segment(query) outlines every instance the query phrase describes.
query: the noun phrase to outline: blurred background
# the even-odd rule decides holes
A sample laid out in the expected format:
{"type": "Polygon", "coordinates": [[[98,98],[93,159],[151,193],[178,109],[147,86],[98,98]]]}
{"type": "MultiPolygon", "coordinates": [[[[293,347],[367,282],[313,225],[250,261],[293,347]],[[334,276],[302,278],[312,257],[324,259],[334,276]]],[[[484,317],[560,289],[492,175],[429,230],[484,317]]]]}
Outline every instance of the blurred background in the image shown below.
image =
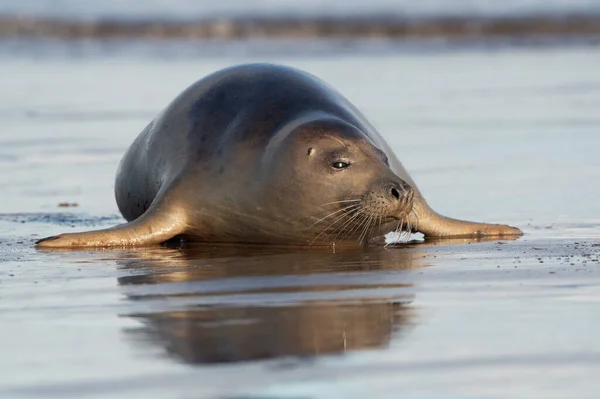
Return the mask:
{"type": "Polygon", "coordinates": [[[127,40],[143,38],[162,39],[245,40],[267,39],[274,40],[288,39],[343,40],[384,39],[389,43],[414,39],[424,39],[445,42],[450,40],[501,39],[519,42],[552,38],[588,40],[595,42],[600,31],[600,3],[596,0],[514,0],[500,1],[478,0],[375,0],[367,2],[356,0],[339,1],[335,0],[250,0],[200,1],[182,0],[173,1],[151,0],[142,3],[131,0],[112,0],[100,2],[69,0],[3,0],[0,5],[0,36],[6,39],[24,38],[85,39],[116,39],[127,40]]]}

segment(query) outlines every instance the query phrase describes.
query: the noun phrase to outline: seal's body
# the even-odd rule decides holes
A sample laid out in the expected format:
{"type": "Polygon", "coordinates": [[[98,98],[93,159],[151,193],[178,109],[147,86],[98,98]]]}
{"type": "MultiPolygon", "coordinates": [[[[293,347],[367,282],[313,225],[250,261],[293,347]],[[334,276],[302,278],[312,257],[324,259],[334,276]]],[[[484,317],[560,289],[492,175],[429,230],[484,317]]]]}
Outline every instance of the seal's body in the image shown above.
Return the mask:
{"type": "Polygon", "coordinates": [[[356,243],[392,231],[420,231],[426,236],[506,236],[523,234],[517,229],[507,226],[458,221],[438,215],[429,207],[413,181],[384,140],[359,112],[338,92],[313,76],[292,68],[265,64],[252,64],[229,68],[215,73],[197,82],[182,93],[138,136],[125,155],[119,167],[115,187],[117,205],[128,223],[104,230],[60,235],[39,241],[37,245],[46,247],[143,245],[160,243],[175,237],[204,242],[298,245],[323,245],[356,243]]]}

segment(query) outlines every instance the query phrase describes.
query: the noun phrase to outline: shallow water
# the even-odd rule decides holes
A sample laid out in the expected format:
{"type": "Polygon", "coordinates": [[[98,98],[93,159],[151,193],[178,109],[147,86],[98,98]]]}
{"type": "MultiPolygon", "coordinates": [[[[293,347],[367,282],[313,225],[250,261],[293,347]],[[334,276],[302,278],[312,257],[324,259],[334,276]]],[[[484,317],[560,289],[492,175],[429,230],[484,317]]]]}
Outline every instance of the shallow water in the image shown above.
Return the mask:
{"type": "Polygon", "coordinates": [[[108,43],[100,50],[91,43],[87,53],[51,52],[43,55],[34,47],[21,47],[15,56],[3,51],[0,71],[0,219],[0,397],[142,397],[146,398],[265,397],[360,398],[364,397],[451,398],[597,398],[600,391],[600,316],[600,190],[599,127],[600,89],[600,52],[594,47],[508,48],[493,50],[463,48],[432,52],[394,50],[351,54],[334,43],[318,58],[310,48],[250,53],[237,43],[222,43],[221,53],[178,53],[158,43],[126,47],[108,43]],[[328,81],[358,106],[386,138],[436,210],[454,217],[518,225],[527,235],[516,241],[447,241],[345,251],[287,251],[254,248],[164,247],[123,251],[42,252],[31,248],[34,239],[52,234],[108,226],[121,222],[112,193],[115,170],[123,152],[147,122],[189,83],[221,67],[247,61],[275,61],[304,69],[328,81]],[[80,206],[63,209],[56,205],[66,201],[80,206]]]}

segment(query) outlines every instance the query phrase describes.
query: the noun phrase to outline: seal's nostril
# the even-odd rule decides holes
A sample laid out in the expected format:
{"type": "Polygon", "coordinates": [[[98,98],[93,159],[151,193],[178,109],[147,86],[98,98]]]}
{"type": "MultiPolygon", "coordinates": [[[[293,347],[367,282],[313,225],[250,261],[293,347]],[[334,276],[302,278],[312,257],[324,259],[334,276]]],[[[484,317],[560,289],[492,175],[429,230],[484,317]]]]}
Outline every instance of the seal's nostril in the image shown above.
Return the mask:
{"type": "Polygon", "coordinates": [[[398,200],[400,199],[400,195],[399,191],[395,188],[392,188],[391,191],[392,196],[396,198],[398,200]]]}

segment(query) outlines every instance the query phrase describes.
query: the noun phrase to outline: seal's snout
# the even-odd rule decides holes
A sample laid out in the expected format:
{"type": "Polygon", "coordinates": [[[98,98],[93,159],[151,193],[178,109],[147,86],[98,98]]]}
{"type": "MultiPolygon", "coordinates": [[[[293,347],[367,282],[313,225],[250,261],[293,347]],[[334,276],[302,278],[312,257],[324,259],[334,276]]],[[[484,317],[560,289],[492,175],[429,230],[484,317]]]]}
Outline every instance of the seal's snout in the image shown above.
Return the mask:
{"type": "Polygon", "coordinates": [[[366,208],[369,209],[369,213],[379,217],[401,219],[405,217],[412,209],[414,191],[411,186],[401,180],[391,180],[385,179],[377,182],[372,186],[370,191],[363,198],[363,203],[366,208]]]}

